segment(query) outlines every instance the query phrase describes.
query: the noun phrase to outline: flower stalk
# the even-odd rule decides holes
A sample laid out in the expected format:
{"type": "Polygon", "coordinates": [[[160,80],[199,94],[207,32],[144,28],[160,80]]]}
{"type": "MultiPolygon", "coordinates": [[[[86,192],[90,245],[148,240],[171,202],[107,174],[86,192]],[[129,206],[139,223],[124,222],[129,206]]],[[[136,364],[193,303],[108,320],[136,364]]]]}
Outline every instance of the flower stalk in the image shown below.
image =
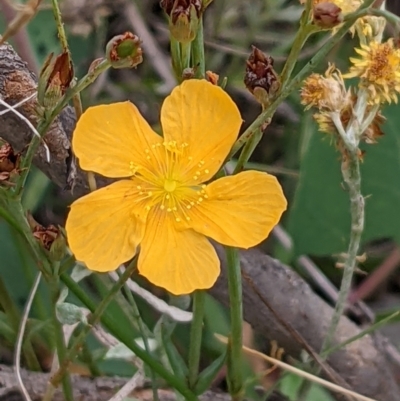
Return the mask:
{"type": "Polygon", "coordinates": [[[195,69],[195,78],[201,79],[205,77],[205,58],[204,47],[203,20],[202,15],[199,19],[199,23],[197,33],[195,38],[192,44],[192,55],[193,65],[195,69]]]}
{"type": "Polygon", "coordinates": [[[242,325],[243,321],[242,296],[242,284],[240,262],[238,249],[231,247],[225,247],[227,259],[228,285],[230,307],[231,329],[228,346],[228,387],[234,401],[240,401],[243,397],[243,389],[244,387],[242,373],[242,365],[243,329],[242,325]]]}
{"type": "MultiPolygon", "coordinates": [[[[354,128],[357,123],[353,123],[346,132],[343,127],[339,113],[332,113],[332,121],[344,143],[346,150],[343,156],[341,169],[343,178],[349,194],[350,201],[351,223],[350,239],[346,258],[343,269],[343,275],[337,303],[321,349],[321,353],[325,353],[331,346],[338,325],[345,308],[351,286],[353,275],[357,265],[357,258],[364,226],[364,198],[361,192],[361,181],[359,152],[359,138],[354,128]]],[[[362,118],[366,108],[361,106],[362,118]]],[[[363,99],[364,91],[359,99],[363,99]]],[[[356,103],[363,103],[362,100],[356,103]]],[[[356,117],[360,116],[358,113],[356,117]]]]}
{"type": "Polygon", "coordinates": [[[189,352],[188,363],[189,375],[188,380],[189,384],[189,388],[194,388],[197,382],[199,370],[200,355],[201,351],[202,335],[204,314],[205,296],[205,292],[200,290],[194,292],[193,297],[193,319],[191,324],[189,352]]]}
{"type": "MultiPolygon", "coordinates": [[[[115,323],[114,319],[109,314],[100,312],[98,313],[100,306],[104,304],[107,297],[108,300],[107,303],[111,300],[112,296],[107,295],[102,301],[100,305],[97,306],[71,277],[64,273],[61,277],[61,279],[71,292],[89,309],[93,312],[92,316],[96,315],[96,316],[110,333],[123,343],[130,349],[142,360],[171,386],[181,393],[187,401],[198,401],[198,399],[186,385],[166,369],[157,361],[137,344],[132,337],[131,333],[127,332],[125,328],[115,323]]],[[[126,269],[119,281],[115,284],[113,288],[118,285],[126,276],[128,269],[126,269]]]]}

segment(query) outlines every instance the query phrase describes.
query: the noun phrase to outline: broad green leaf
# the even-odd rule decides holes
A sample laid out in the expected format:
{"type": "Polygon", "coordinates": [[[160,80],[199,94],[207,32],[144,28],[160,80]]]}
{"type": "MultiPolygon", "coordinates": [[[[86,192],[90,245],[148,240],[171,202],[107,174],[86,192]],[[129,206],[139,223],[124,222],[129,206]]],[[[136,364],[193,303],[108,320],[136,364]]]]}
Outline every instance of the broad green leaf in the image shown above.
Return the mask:
{"type": "MultiPolygon", "coordinates": [[[[289,230],[294,240],[296,254],[303,254],[324,255],[346,251],[349,239],[350,225],[350,207],[348,194],[342,182],[340,155],[330,142],[330,136],[317,131],[316,124],[313,133],[307,139],[307,143],[303,150],[300,171],[300,178],[289,216],[289,230]]],[[[385,114],[388,119],[383,128],[385,135],[379,139],[377,144],[362,146],[366,153],[361,167],[362,181],[362,192],[366,199],[366,212],[365,229],[363,235],[363,244],[371,240],[385,238],[393,238],[400,243],[400,128],[400,110],[398,106],[394,105],[385,109],[385,114]]],[[[308,129],[313,129],[309,125],[305,124],[308,129]]]]}

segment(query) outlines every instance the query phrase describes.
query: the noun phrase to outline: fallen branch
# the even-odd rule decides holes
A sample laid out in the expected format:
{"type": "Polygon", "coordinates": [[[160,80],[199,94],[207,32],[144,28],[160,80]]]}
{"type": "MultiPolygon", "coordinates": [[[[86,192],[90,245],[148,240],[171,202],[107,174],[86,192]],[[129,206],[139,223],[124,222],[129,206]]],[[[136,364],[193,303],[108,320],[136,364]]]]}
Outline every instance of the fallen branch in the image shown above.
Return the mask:
{"type": "MultiPolygon", "coordinates": [[[[286,355],[298,358],[304,347],[294,337],[276,318],[276,314],[286,321],[307,343],[312,349],[318,351],[321,347],[333,309],[313,292],[306,282],[288,267],[257,250],[250,250],[241,252],[242,269],[245,275],[244,286],[244,317],[266,341],[275,340],[285,349],[286,355]]],[[[366,336],[329,356],[328,366],[337,374],[355,391],[380,401],[400,401],[400,392],[394,379],[387,359],[378,342],[371,336],[366,336]]],[[[64,189],[68,188],[69,166],[71,158],[70,139],[73,130],[75,118],[71,108],[66,108],[54,123],[45,138],[51,154],[51,163],[47,162],[43,145],[39,150],[34,162],[51,180],[64,189]]],[[[0,46],[0,96],[12,106],[36,90],[36,81],[34,76],[9,45],[0,46]]],[[[32,132],[10,112],[0,117],[0,135],[18,151],[23,150],[32,138],[32,132]]],[[[211,291],[214,297],[223,303],[228,304],[226,269],[223,250],[217,246],[222,263],[222,272],[217,284],[211,291]]],[[[360,332],[359,328],[346,317],[342,317],[335,338],[335,343],[339,343],[360,332]]],[[[18,110],[36,124],[35,100],[23,104],[18,110]]],[[[88,191],[85,174],[78,170],[78,177],[75,183],[74,194],[78,196],[88,191]]],[[[98,177],[98,186],[104,185],[105,179],[98,177]]]]}

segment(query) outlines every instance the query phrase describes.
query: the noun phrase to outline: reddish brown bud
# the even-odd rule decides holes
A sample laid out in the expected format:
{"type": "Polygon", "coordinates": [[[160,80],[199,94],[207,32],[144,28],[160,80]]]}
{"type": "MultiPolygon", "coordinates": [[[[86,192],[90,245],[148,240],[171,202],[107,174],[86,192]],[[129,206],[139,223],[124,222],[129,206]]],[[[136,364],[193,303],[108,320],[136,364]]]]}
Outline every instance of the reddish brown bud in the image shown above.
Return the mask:
{"type": "Polygon", "coordinates": [[[329,29],[334,27],[342,23],[343,21],[342,9],[332,2],[324,1],[313,6],[313,20],[314,24],[322,28],[329,29]]]}
{"type": "Polygon", "coordinates": [[[74,76],[73,66],[70,59],[70,55],[65,51],[54,59],[52,52],[46,60],[39,75],[38,94],[38,103],[46,109],[51,109],[61,98],[69,87],[74,76]]]}
{"type": "Polygon", "coordinates": [[[50,225],[46,227],[43,226],[37,222],[35,220],[29,212],[27,218],[29,224],[31,228],[34,238],[36,238],[42,247],[48,254],[51,259],[55,261],[59,261],[65,256],[66,250],[66,242],[64,237],[60,229],[54,225],[50,225]]]}
{"type": "Polygon", "coordinates": [[[143,52],[140,46],[141,45],[141,41],[139,37],[130,32],[125,32],[124,34],[118,35],[112,38],[108,43],[106,47],[106,56],[113,68],[130,68],[135,67],[143,61],[143,57],[142,56],[143,52]]]}
{"type": "Polygon", "coordinates": [[[261,104],[265,105],[269,103],[270,98],[274,96],[280,87],[280,81],[279,77],[273,68],[274,61],[272,57],[265,54],[260,50],[254,46],[252,46],[252,51],[246,63],[246,69],[244,81],[246,87],[256,98],[261,104]]]}
{"type": "Polygon", "coordinates": [[[13,149],[9,143],[5,143],[0,146],[0,184],[7,184],[12,185],[12,181],[13,176],[17,176],[19,173],[20,155],[19,153],[15,153],[13,149]]]}
{"type": "Polygon", "coordinates": [[[195,37],[197,33],[199,21],[203,10],[202,0],[161,0],[160,5],[169,17],[169,26],[171,34],[178,42],[191,42],[195,37]]]}

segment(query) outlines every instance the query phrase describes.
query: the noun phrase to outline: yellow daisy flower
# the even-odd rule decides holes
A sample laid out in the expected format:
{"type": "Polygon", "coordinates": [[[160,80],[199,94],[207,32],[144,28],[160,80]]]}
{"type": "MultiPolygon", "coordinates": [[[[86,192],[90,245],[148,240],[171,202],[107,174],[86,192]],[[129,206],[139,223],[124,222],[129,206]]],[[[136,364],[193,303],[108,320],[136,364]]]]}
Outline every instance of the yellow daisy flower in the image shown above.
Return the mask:
{"type": "Polygon", "coordinates": [[[83,169],[121,180],[81,198],[72,204],[66,223],[69,245],[78,260],[86,263],[89,269],[102,272],[111,271],[134,256],[139,245],[138,271],[151,282],[175,294],[186,294],[198,289],[211,288],[220,273],[220,262],[214,249],[207,237],[226,245],[248,248],[256,245],[266,238],[286,208],[286,200],[276,178],[268,174],[255,171],[247,171],[210,182],[223,163],[237,137],[242,120],[235,104],[222,89],[204,80],[189,80],[174,89],[161,108],[161,121],[164,137],[157,135],[143,118],[136,107],[129,102],[91,107],[80,117],[73,138],[73,148],[83,169]]]}
{"type": "Polygon", "coordinates": [[[361,49],[354,49],[361,57],[361,59],[353,58],[349,58],[353,65],[350,69],[349,73],[344,75],[344,78],[358,77],[362,78],[360,85],[368,90],[370,95],[368,100],[373,104],[378,104],[386,102],[391,103],[392,99],[397,104],[397,92],[400,92],[400,50],[394,46],[393,38],[384,43],[372,42],[368,45],[361,45],[361,49]]]}

